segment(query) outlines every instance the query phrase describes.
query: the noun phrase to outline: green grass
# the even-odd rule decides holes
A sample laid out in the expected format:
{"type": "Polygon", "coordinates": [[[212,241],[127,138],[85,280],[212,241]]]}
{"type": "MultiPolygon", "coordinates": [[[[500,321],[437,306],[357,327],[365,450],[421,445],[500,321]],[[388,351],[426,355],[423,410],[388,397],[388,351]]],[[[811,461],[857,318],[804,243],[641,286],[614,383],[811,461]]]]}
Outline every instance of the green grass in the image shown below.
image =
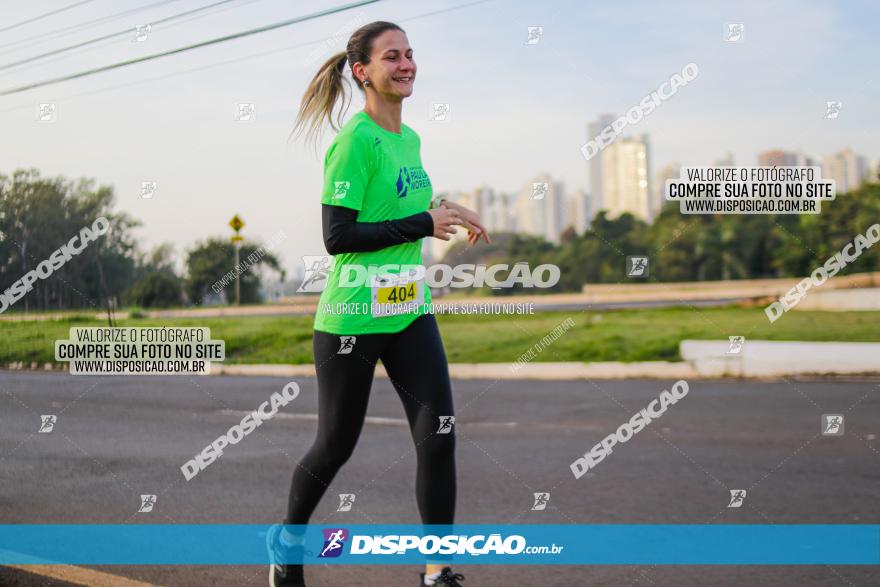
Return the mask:
{"type": "MultiPolygon", "coordinates": [[[[746,339],[880,342],[880,312],[788,312],[773,324],[769,323],[761,308],[732,307],[699,309],[680,307],[596,312],[562,311],[523,316],[485,316],[443,315],[438,318],[449,362],[512,362],[570,316],[576,325],[536,356],[535,361],[616,361],[679,360],[678,347],[682,339],[726,340],[731,335],[745,335],[746,339]]],[[[307,316],[270,317],[270,316],[170,319],[131,319],[120,321],[119,326],[189,326],[210,327],[212,339],[224,339],[226,347],[226,363],[264,363],[307,364],[313,362],[311,340],[312,318],[307,316]]],[[[68,338],[70,326],[103,326],[107,323],[77,316],[71,319],[36,322],[0,322],[0,364],[12,362],[54,362],[54,340],[68,338]]]]}

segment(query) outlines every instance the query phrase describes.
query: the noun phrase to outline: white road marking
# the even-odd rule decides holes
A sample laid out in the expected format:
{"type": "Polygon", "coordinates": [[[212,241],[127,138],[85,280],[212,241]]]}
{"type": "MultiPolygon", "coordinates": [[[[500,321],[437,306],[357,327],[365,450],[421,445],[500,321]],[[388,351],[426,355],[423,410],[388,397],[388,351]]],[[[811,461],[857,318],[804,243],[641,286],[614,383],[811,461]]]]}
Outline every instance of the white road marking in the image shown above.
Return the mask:
{"type": "Polygon", "coordinates": [[[154,584],[130,579],[120,576],[71,565],[56,565],[1,565],[9,568],[13,568],[44,577],[88,587],[160,587],[154,584]]]}
{"type": "MultiPolygon", "coordinates": [[[[588,424],[542,423],[522,423],[513,421],[501,422],[486,421],[464,422],[456,421],[457,425],[464,424],[469,428],[481,427],[496,428],[547,428],[555,430],[563,429],[586,430],[601,430],[603,427],[588,424]]],[[[408,427],[407,419],[366,416],[365,423],[371,424],[408,427]]],[[[318,414],[312,413],[294,413],[278,412],[272,419],[280,419],[318,421],[318,414]]],[[[225,415],[231,415],[242,418],[252,412],[228,409],[222,409],[215,412],[225,415]]]]}

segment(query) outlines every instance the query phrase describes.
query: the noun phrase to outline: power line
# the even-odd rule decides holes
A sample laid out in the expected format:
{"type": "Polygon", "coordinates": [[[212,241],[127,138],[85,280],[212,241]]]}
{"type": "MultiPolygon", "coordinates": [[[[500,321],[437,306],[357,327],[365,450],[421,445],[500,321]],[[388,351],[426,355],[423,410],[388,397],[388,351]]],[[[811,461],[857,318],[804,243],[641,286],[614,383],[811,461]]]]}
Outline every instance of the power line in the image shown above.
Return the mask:
{"type": "MultiPolygon", "coordinates": [[[[115,90],[183,75],[212,68],[257,58],[268,55],[305,47],[321,43],[336,37],[331,36],[313,41],[260,52],[232,59],[191,68],[179,71],[116,85],[78,93],[62,97],[61,100],[68,100],[115,90]]],[[[489,2],[495,0],[474,0],[474,1],[402,19],[397,19],[396,22],[407,22],[458,10],[489,2]]],[[[0,110],[3,113],[34,108],[34,104],[29,103],[0,110]]]]}
{"type": "MultiPolygon", "coordinates": [[[[183,18],[172,23],[165,23],[159,31],[163,33],[174,28],[200,19],[219,14],[226,11],[237,9],[266,0],[237,0],[241,3],[237,5],[230,5],[207,12],[183,18]]],[[[38,63],[16,67],[15,73],[19,73],[37,67],[39,67],[65,59],[73,55],[79,55],[85,52],[101,49],[114,45],[124,41],[124,39],[118,39],[107,42],[96,43],[86,48],[80,50],[76,50],[71,54],[67,54],[46,58],[38,63]]],[[[151,34],[156,31],[151,30],[151,34]]]]}
{"type": "Polygon", "coordinates": [[[4,32],[45,18],[94,1],[95,0],[82,0],[82,1],[74,3],[56,10],[25,20],[15,24],[0,28],[0,32],[4,32]]]}
{"type": "MultiPolygon", "coordinates": [[[[101,23],[119,19],[132,14],[160,6],[180,1],[182,0],[161,0],[151,4],[102,17],[88,21],[79,24],[71,25],[43,33],[34,36],[0,45],[0,49],[9,47],[36,40],[47,36],[56,35],[50,38],[55,38],[67,35],[79,30],[101,23]]],[[[24,46],[39,44],[46,41],[37,41],[24,46]]]]}
{"type": "Polygon", "coordinates": [[[60,82],[79,78],[155,59],[249,36],[277,29],[323,16],[345,11],[357,7],[374,3],[381,0],[364,0],[357,2],[295,18],[202,42],[172,50],[129,60],[57,78],[46,80],[0,92],[0,97],[60,82]]]}
{"type": "MultiPolygon", "coordinates": [[[[261,52],[219,62],[204,65],[175,72],[101,88],[65,96],[60,100],[68,100],[147,83],[179,76],[199,71],[248,60],[271,54],[298,49],[323,42],[328,39],[317,40],[276,49],[261,52]]],[[[34,104],[29,103],[0,110],[1,113],[34,108],[34,104]]]]}
{"type": "MultiPolygon", "coordinates": [[[[107,40],[130,34],[135,29],[129,28],[124,30],[65,47],[53,50],[48,52],[11,63],[0,65],[0,71],[47,57],[107,40]]],[[[164,18],[150,23],[150,25],[157,25],[207,10],[214,7],[239,0],[220,0],[220,1],[164,18]]]]}
{"type": "Polygon", "coordinates": [[[245,37],[277,29],[294,24],[377,2],[382,0],[361,0],[361,1],[322,11],[253,29],[217,38],[187,46],[155,54],[129,60],[64,76],[22,86],[0,92],[0,96],[9,95],[40,87],[87,76],[151,60],[245,37]]]}

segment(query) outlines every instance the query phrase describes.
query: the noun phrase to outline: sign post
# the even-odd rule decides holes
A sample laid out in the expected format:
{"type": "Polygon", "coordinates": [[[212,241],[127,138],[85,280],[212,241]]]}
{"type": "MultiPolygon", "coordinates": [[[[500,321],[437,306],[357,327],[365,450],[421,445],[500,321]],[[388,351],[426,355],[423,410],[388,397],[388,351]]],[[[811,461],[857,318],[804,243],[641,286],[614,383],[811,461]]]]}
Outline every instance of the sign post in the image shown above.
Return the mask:
{"type": "Polygon", "coordinates": [[[243,228],[244,224],[243,221],[236,213],[229,222],[230,227],[234,230],[235,234],[231,237],[231,241],[234,245],[235,251],[235,268],[236,273],[235,278],[235,305],[240,306],[240,271],[238,270],[239,262],[239,253],[243,239],[243,237],[239,235],[239,231],[243,228]]]}

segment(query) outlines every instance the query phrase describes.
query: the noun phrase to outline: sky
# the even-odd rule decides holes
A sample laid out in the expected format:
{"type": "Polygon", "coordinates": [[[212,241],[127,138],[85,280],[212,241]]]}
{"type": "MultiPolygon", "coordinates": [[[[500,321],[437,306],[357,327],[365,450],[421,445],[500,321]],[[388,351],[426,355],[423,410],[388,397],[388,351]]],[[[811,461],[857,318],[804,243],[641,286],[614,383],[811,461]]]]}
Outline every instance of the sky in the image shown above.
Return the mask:
{"type": "MultiPolygon", "coordinates": [[[[650,135],[653,174],[668,164],[708,165],[732,152],[737,165],[755,165],[758,152],[777,147],[821,157],[848,147],[875,163],[880,155],[880,86],[876,29],[880,5],[871,2],[763,1],[600,2],[503,0],[416,2],[385,0],[265,33],[0,98],[0,174],[35,167],[44,176],[86,177],[115,190],[117,208],[142,221],[135,234],[143,252],[163,242],[173,243],[179,268],[187,250],[208,237],[231,235],[227,222],[236,213],[246,222],[242,235],[265,242],[284,232],[274,251],[290,275],[301,271],[303,255],[324,254],[320,223],[323,154],[334,132],[328,127],[317,155],[300,141],[288,140],[302,93],[322,62],[344,47],[353,29],[375,19],[396,22],[406,31],[418,68],[413,95],[404,102],[403,121],[421,135],[422,161],[436,191],[472,190],[481,184],[512,193],[543,171],[562,181],[568,193],[588,188],[588,166],[579,148],[588,140],[586,125],[602,113],[622,114],[690,62],[697,63],[700,75],[623,134],[650,135]],[[257,115],[251,124],[234,120],[237,103],[254,103],[257,115]],[[37,122],[35,113],[38,103],[56,103],[55,122],[37,122]],[[450,104],[449,121],[433,122],[429,116],[433,102],[450,104]],[[728,22],[745,25],[741,43],[724,41],[728,22]],[[838,119],[825,119],[826,101],[843,102],[838,119]],[[544,27],[539,43],[526,44],[528,27],[544,27]],[[140,197],[143,181],[157,182],[153,198],[140,197]]],[[[201,15],[154,26],[141,43],[129,35],[12,68],[5,64],[210,4],[214,0],[178,0],[83,29],[74,25],[152,4],[155,0],[97,0],[0,34],[0,91],[187,45],[347,4],[314,1],[236,0],[201,15]],[[18,42],[72,26],[72,34],[18,42]]],[[[71,0],[2,3],[0,28],[72,4],[71,0]]],[[[346,119],[364,106],[356,88],[346,119]]]]}

